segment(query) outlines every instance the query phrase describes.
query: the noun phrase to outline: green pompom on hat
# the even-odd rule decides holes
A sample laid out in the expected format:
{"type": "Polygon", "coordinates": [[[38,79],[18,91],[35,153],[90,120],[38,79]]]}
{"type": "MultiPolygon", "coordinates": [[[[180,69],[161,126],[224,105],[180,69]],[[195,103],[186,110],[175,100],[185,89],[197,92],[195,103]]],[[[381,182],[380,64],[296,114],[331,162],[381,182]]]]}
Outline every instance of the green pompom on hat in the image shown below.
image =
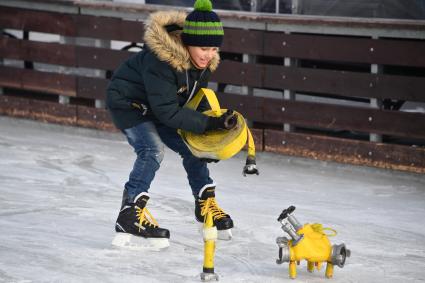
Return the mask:
{"type": "Polygon", "coordinates": [[[198,11],[201,11],[208,12],[212,11],[212,5],[211,1],[207,0],[197,0],[194,5],[194,9],[198,11]]]}
{"type": "Polygon", "coordinates": [[[223,40],[224,33],[222,24],[217,14],[212,9],[212,4],[210,0],[196,0],[193,11],[189,13],[185,20],[182,36],[183,43],[188,46],[211,47],[220,47],[223,40]]]}

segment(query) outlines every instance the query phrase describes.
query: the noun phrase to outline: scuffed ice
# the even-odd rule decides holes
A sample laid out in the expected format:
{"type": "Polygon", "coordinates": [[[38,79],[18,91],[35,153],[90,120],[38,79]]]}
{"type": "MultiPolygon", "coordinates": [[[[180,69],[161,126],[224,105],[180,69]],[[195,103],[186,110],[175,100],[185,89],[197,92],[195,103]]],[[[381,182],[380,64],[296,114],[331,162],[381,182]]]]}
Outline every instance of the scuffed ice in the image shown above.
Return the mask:
{"type": "MultiPolygon", "coordinates": [[[[0,117],[0,282],[200,282],[203,258],[203,244],[193,213],[194,204],[179,157],[169,150],[151,188],[150,210],[161,225],[171,230],[170,248],[162,252],[121,250],[111,246],[114,224],[121,201],[122,187],[134,160],[134,153],[119,134],[108,134],[96,131],[51,125],[0,117]]],[[[217,201],[234,219],[233,241],[217,243],[215,268],[222,282],[423,282],[425,278],[424,264],[425,260],[425,176],[363,167],[358,167],[259,152],[257,159],[260,175],[243,177],[241,173],[245,156],[243,151],[235,158],[210,165],[211,173],[217,184],[217,201]],[[338,231],[338,235],[330,239],[333,244],[345,243],[352,253],[343,269],[335,267],[333,279],[325,279],[324,272],[307,273],[305,261],[298,268],[298,277],[294,280],[288,279],[288,265],[276,265],[277,252],[276,237],[285,235],[276,219],[282,209],[291,205],[296,205],[295,217],[302,223],[319,222],[338,231]]]]}

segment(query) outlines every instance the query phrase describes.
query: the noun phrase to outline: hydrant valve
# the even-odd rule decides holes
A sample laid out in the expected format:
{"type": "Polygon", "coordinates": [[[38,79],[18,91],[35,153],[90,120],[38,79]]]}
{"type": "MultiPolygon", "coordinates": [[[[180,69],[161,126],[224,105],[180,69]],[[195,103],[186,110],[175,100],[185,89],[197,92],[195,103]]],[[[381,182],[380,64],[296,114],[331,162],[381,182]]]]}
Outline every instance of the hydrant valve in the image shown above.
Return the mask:
{"type": "Polygon", "coordinates": [[[283,210],[277,220],[282,224],[282,228],[291,238],[279,237],[275,240],[279,248],[279,257],[275,262],[281,265],[284,261],[289,263],[289,277],[293,279],[296,278],[296,265],[302,260],[307,260],[307,271],[313,272],[315,266],[319,271],[323,263],[327,263],[325,274],[327,278],[333,277],[333,268],[335,264],[341,268],[345,265],[346,257],[350,257],[351,253],[345,246],[345,244],[335,245],[332,246],[327,236],[333,236],[325,233],[324,230],[332,230],[336,236],[336,231],[329,228],[323,228],[321,224],[308,224],[301,225],[293,214],[296,207],[292,206],[283,210]]]}

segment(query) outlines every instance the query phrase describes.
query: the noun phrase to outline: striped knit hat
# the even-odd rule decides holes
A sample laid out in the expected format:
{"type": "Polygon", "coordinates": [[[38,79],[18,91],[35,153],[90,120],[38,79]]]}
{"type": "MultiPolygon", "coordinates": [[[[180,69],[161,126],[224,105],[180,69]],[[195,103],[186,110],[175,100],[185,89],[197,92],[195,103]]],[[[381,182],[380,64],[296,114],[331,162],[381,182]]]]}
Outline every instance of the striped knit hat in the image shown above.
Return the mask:
{"type": "Polygon", "coordinates": [[[185,20],[182,36],[183,43],[188,46],[211,47],[220,47],[223,40],[224,33],[222,24],[217,14],[212,11],[212,3],[208,0],[196,0],[193,11],[189,13],[185,20]]]}

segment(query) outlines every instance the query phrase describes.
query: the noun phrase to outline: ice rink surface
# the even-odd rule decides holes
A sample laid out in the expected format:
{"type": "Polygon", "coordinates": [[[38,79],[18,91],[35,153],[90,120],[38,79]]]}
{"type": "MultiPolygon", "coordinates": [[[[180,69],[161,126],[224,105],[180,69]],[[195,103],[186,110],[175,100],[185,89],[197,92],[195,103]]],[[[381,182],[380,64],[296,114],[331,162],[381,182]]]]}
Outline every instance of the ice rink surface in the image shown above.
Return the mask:
{"type": "MultiPolygon", "coordinates": [[[[203,259],[203,242],[194,219],[194,203],[179,156],[168,150],[164,160],[150,191],[149,209],[161,225],[171,231],[170,247],[162,252],[121,250],[111,246],[114,224],[121,201],[122,189],[136,156],[121,135],[15,119],[0,117],[0,282],[200,282],[203,259]]],[[[425,175],[338,164],[266,153],[257,153],[257,160],[260,176],[243,177],[241,173],[246,153],[242,152],[235,157],[210,166],[211,175],[217,184],[217,201],[232,217],[235,223],[232,241],[216,243],[215,269],[223,282],[425,282],[425,175]],[[325,279],[324,270],[308,274],[305,261],[298,268],[298,277],[294,280],[288,279],[288,265],[276,265],[277,252],[276,237],[285,235],[276,219],[282,210],[290,205],[298,207],[294,214],[301,223],[321,223],[338,231],[338,236],[330,238],[332,244],[345,243],[352,253],[344,268],[334,267],[334,279],[325,279]]]]}

